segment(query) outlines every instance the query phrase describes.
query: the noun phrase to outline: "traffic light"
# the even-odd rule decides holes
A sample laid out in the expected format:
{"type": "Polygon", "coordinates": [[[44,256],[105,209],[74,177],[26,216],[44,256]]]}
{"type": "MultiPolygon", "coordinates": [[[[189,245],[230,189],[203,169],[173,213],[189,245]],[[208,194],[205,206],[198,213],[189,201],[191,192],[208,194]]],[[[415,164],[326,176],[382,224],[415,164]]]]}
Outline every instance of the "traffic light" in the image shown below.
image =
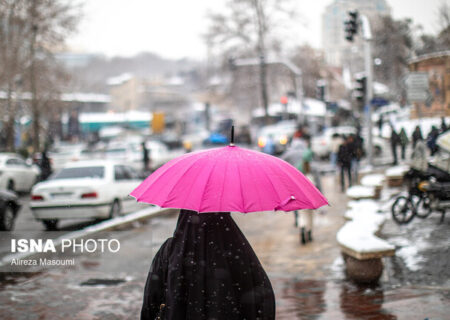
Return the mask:
{"type": "Polygon", "coordinates": [[[324,80],[318,80],[316,84],[316,97],[318,100],[325,101],[325,90],[326,84],[324,80]]]}
{"type": "Polygon", "coordinates": [[[355,96],[357,101],[363,102],[365,101],[367,85],[367,80],[366,76],[361,76],[357,78],[356,79],[356,85],[354,89],[354,96],[355,96]]]}
{"type": "Polygon", "coordinates": [[[344,22],[345,37],[348,41],[352,42],[354,37],[354,35],[358,33],[358,11],[348,11],[349,19],[344,22]]]}

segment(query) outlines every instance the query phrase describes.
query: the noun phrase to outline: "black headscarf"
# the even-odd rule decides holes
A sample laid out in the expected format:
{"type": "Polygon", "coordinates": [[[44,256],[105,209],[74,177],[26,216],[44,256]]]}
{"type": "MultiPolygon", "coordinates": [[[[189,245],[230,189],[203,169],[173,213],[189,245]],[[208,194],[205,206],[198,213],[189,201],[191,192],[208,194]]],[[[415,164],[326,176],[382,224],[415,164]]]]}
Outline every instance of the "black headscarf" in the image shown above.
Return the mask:
{"type": "Polygon", "coordinates": [[[256,255],[245,237],[231,217],[230,213],[198,213],[185,210],[181,210],[173,238],[169,238],[161,247],[154,259],[150,270],[145,288],[141,319],[155,319],[161,304],[166,304],[164,319],[224,319],[228,320],[239,319],[275,319],[275,299],[271,284],[256,255]]]}

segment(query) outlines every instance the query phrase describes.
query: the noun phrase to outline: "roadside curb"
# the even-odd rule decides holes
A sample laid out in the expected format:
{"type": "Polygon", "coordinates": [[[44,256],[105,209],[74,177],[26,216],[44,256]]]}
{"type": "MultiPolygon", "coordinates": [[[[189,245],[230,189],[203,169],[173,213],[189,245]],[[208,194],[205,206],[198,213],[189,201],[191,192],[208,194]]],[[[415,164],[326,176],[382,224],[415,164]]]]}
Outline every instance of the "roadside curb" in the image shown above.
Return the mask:
{"type": "MultiPolygon", "coordinates": [[[[174,210],[170,208],[162,208],[153,206],[122,216],[117,217],[113,219],[104,221],[97,224],[86,227],[80,230],[74,231],[66,234],[53,240],[55,247],[60,247],[63,240],[69,239],[71,240],[78,239],[101,232],[113,230],[119,227],[124,227],[137,222],[146,220],[174,210]]],[[[0,260],[0,272],[2,271],[1,268],[10,265],[13,260],[21,260],[33,258],[37,258],[41,255],[45,255],[47,253],[37,252],[27,252],[23,253],[16,253],[5,256],[0,260]]]]}

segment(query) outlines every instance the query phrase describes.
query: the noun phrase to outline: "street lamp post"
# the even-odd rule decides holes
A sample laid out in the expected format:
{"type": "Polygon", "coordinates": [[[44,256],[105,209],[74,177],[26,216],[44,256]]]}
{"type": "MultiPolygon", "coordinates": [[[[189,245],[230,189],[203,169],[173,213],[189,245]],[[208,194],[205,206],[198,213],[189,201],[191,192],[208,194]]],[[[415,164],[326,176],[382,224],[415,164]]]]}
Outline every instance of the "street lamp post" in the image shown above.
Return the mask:
{"type": "Polygon", "coordinates": [[[373,88],[373,65],[371,48],[372,44],[372,36],[370,24],[368,19],[366,15],[361,15],[362,30],[363,34],[364,44],[364,57],[366,77],[367,84],[365,100],[366,112],[366,117],[368,132],[368,154],[369,164],[373,167],[373,145],[372,122],[372,110],[373,88]]]}
{"type": "Polygon", "coordinates": [[[368,133],[368,154],[369,164],[373,167],[373,151],[372,118],[372,104],[371,106],[373,95],[373,65],[371,48],[372,42],[372,34],[369,19],[364,15],[359,15],[358,11],[349,11],[349,19],[344,22],[346,38],[349,41],[353,43],[354,35],[358,34],[359,24],[361,24],[362,34],[364,42],[364,58],[365,68],[366,86],[364,94],[365,111],[368,133]]]}

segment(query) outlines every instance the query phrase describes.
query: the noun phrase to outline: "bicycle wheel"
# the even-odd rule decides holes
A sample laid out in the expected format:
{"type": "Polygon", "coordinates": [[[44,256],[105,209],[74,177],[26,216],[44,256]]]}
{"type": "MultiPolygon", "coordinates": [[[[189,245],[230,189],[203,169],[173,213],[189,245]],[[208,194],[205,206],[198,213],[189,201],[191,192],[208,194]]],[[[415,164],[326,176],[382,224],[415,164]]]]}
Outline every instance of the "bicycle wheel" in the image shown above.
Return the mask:
{"type": "Polygon", "coordinates": [[[418,217],[423,219],[428,217],[432,212],[431,203],[431,199],[427,196],[423,196],[425,197],[421,197],[415,206],[415,213],[418,217]]]}
{"type": "Polygon", "coordinates": [[[407,197],[403,196],[399,196],[395,201],[392,206],[391,210],[392,216],[395,222],[399,224],[406,224],[410,222],[414,217],[415,213],[415,208],[413,203],[411,199],[407,197]]]}

